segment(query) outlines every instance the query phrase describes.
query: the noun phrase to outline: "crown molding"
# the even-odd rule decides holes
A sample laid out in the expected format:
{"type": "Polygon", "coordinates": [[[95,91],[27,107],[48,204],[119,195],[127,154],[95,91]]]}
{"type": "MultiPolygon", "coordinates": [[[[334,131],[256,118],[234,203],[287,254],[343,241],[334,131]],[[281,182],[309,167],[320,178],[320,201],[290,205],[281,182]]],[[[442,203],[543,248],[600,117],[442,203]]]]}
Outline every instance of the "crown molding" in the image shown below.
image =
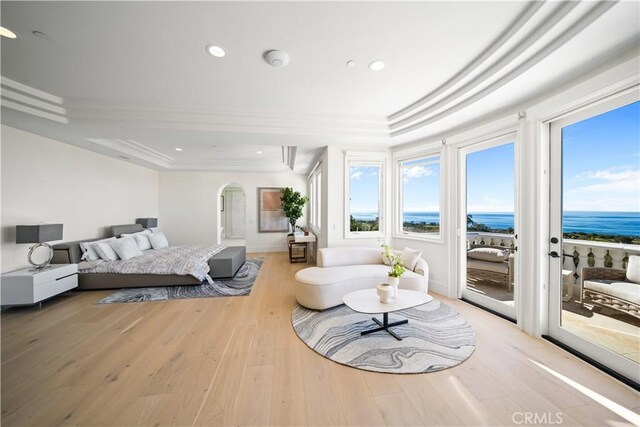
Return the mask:
{"type": "Polygon", "coordinates": [[[92,143],[114,151],[119,154],[129,157],[133,157],[139,160],[145,161],[164,168],[170,168],[176,159],[163,154],[145,145],[133,140],[112,139],[98,138],[85,138],[92,143]]]}
{"type": "Polygon", "coordinates": [[[479,67],[485,61],[501,47],[513,37],[537,12],[543,5],[546,1],[531,1],[523,12],[493,41],[489,45],[486,49],[477,56],[465,67],[450,79],[419,100],[388,116],[388,121],[391,123],[413,113],[434,99],[448,90],[479,67]]]}
{"type": "Polygon", "coordinates": [[[0,78],[0,96],[2,107],[11,109],[37,117],[65,124],[69,124],[66,108],[62,107],[63,99],[56,96],[15,81],[2,76],[0,78]]]}
{"type": "MultiPolygon", "coordinates": [[[[414,123],[408,126],[391,130],[391,136],[394,137],[422,128],[461,110],[494,92],[531,68],[563,45],[577,35],[608,10],[615,5],[615,2],[599,2],[575,19],[574,23],[542,47],[535,52],[530,54],[525,58],[518,58],[522,63],[489,85],[467,98],[455,103],[449,108],[427,118],[414,123]]],[[[449,102],[438,102],[438,106],[441,107],[449,102]]],[[[415,117],[419,119],[422,115],[419,112],[415,117]]],[[[451,102],[454,101],[461,96],[455,96],[451,102]]],[[[471,85],[471,81],[470,83],[464,87],[471,85]]]]}
{"type": "Polygon", "coordinates": [[[166,169],[171,170],[202,170],[218,172],[273,173],[282,173],[291,172],[292,169],[287,165],[281,163],[276,165],[263,162],[252,162],[237,160],[196,160],[194,161],[182,161],[173,163],[166,169]]]}
{"type": "Polygon", "coordinates": [[[151,126],[162,129],[215,131],[222,132],[244,132],[274,134],[341,135],[388,138],[389,132],[385,116],[305,115],[287,112],[277,112],[229,110],[177,109],[160,108],[83,105],[78,102],[68,105],[69,116],[72,121],[116,121],[122,123],[133,123],[137,126],[151,126]]]}

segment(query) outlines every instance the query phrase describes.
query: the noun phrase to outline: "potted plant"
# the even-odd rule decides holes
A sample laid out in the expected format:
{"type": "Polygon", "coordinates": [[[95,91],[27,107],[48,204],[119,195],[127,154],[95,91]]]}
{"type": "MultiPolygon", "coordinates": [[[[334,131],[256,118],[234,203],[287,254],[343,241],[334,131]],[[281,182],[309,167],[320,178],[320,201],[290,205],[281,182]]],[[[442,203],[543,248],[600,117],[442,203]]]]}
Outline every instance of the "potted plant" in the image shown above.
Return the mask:
{"type": "Polygon", "coordinates": [[[303,208],[310,199],[306,196],[302,196],[300,192],[292,190],[294,188],[283,188],[281,191],[281,201],[283,210],[291,225],[292,233],[296,228],[296,223],[299,218],[303,216],[303,208]]]}
{"type": "Polygon", "coordinates": [[[388,273],[388,282],[394,289],[394,297],[397,296],[397,291],[399,283],[400,277],[405,273],[405,268],[401,262],[401,257],[393,251],[393,248],[385,243],[382,243],[381,247],[383,248],[383,260],[386,264],[390,266],[388,273]]]}

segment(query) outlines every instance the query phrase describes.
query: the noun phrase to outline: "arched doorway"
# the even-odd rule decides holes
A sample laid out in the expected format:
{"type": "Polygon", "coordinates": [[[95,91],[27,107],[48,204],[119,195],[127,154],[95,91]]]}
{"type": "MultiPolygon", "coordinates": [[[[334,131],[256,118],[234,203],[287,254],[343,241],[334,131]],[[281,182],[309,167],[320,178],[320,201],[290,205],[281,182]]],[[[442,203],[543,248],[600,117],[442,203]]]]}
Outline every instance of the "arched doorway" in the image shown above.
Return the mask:
{"type": "Polygon", "coordinates": [[[220,206],[219,239],[220,243],[229,246],[245,246],[246,230],[246,195],[242,186],[238,184],[232,183],[225,186],[220,193],[220,206]]]}

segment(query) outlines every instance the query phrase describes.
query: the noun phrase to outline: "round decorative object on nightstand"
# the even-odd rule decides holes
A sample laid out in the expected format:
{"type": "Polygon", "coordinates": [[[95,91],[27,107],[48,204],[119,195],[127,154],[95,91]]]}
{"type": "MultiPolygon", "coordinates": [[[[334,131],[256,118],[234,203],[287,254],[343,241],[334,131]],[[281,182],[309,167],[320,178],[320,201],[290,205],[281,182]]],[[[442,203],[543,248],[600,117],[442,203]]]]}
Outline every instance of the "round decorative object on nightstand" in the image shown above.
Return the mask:
{"type": "Polygon", "coordinates": [[[53,257],[53,248],[49,244],[45,243],[40,243],[31,247],[28,256],[28,262],[32,265],[37,269],[42,269],[46,267],[51,261],[53,257]],[[35,251],[41,247],[46,247],[48,251],[47,259],[43,262],[39,263],[33,261],[32,257],[35,251]]]}

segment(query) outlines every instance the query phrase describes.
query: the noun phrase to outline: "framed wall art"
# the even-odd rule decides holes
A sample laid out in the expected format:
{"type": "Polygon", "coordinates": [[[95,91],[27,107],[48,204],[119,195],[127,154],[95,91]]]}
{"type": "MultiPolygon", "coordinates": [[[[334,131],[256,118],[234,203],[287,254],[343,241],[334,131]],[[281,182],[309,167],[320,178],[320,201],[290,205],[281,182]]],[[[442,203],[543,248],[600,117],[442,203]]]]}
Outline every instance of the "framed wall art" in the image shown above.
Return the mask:
{"type": "Polygon", "coordinates": [[[283,211],[280,198],[282,188],[276,187],[271,187],[267,188],[258,188],[258,232],[289,232],[289,222],[283,211]]]}

